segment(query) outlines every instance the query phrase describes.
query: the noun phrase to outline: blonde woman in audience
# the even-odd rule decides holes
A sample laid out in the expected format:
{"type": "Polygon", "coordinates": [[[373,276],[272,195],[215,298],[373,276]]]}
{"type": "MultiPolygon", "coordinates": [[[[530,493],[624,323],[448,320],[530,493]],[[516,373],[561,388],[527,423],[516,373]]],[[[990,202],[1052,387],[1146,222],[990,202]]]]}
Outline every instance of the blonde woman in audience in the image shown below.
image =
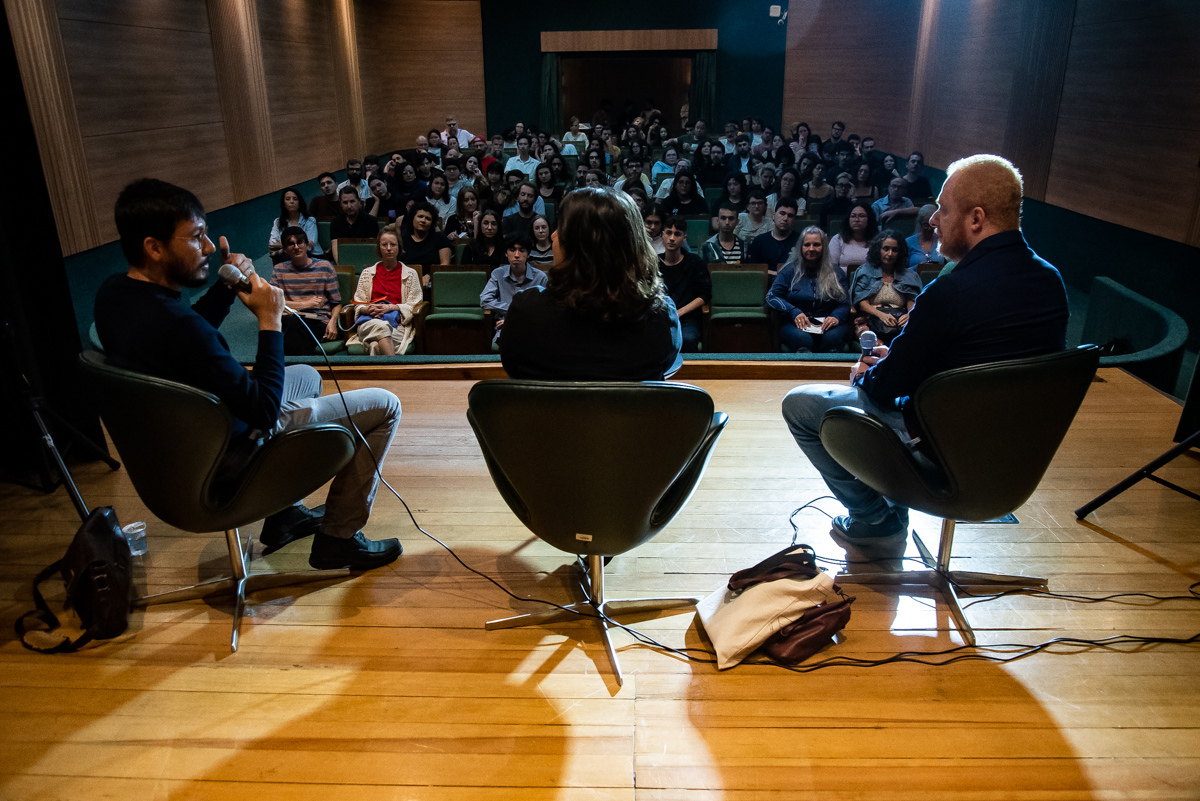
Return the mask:
{"type": "Polygon", "coordinates": [[[360,275],[354,298],[356,318],[355,333],[350,339],[351,344],[356,340],[366,346],[370,355],[392,355],[405,353],[414,337],[413,312],[415,305],[422,300],[421,280],[416,271],[399,261],[400,243],[396,226],[389,224],[381,230],[377,243],[378,264],[364,268],[360,275]]]}

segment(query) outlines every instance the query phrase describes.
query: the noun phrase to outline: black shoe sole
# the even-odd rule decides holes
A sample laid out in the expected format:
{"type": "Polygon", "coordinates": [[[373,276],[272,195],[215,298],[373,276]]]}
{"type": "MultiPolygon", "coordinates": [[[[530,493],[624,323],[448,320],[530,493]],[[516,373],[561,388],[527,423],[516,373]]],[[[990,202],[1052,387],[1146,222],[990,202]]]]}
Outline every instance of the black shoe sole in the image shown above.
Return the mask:
{"type": "Polygon", "coordinates": [[[264,546],[263,555],[267,555],[276,551],[293,542],[312,536],[319,530],[324,515],[324,504],[309,511],[315,512],[320,511],[321,516],[307,519],[300,522],[283,532],[278,537],[265,539],[260,532],[259,541],[264,546]]]}

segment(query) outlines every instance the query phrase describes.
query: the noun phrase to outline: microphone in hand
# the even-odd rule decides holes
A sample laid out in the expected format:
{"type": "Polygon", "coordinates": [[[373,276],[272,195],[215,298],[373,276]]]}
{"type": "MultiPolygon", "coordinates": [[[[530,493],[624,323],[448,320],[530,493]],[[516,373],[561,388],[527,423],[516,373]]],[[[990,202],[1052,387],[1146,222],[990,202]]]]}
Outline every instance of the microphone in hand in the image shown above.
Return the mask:
{"type": "MultiPolygon", "coordinates": [[[[218,271],[218,276],[223,283],[238,292],[249,294],[253,288],[250,278],[233,265],[227,263],[221,265],[218,271]]],[[[296,314],[292,309],[284,305],[281,314],[288,315],[296,314]]]]}
{"type": "Polygon", "coordinates": [[[248,277],[240,270],[232,264],[225,263],[220,266],[218,270],[218,276],[227,286],[237,291],[249,293],[252,289],[252,285],[248,277]]]}
{"type": "Polygon", "coordinates": [[[872,330],[867,330],[860,335],[860,341],[861,354],[860,358],[866,358],[873,356],[873,351],[877,344],[877,335],[872,330]]]}

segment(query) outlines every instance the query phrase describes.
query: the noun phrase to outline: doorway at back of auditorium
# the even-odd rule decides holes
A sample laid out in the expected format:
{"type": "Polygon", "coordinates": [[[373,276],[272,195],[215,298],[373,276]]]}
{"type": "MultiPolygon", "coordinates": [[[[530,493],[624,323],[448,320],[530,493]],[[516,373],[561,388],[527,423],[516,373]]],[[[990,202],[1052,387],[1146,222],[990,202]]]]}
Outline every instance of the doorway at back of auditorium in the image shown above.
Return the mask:
{"type": "Polygon", "coordinates": [[[598,110],[604,109],[612,124],[627,123],[649,107],[661,110],[674,136],[681,106],[688,103],[692,85],[692,53],[660,52],[638,52],[561,54],[561,111],[560,130],[566,130],[573,115],[586,125],[598,110]]]}

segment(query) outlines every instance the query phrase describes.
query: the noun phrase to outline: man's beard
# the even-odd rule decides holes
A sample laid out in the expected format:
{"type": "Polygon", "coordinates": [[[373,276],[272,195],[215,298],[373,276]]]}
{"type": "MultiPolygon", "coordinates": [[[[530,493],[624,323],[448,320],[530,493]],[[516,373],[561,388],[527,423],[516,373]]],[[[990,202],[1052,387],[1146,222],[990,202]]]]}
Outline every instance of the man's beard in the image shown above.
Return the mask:
{"type": "Polygon", "coordinates": [[[193,289],[204,287],[208,281],[208,263],[207,258],[199,268],[189,268],[180,260],[173,261],[169,269],[169,273],[178,284],[186,288],[193,289]]]}

